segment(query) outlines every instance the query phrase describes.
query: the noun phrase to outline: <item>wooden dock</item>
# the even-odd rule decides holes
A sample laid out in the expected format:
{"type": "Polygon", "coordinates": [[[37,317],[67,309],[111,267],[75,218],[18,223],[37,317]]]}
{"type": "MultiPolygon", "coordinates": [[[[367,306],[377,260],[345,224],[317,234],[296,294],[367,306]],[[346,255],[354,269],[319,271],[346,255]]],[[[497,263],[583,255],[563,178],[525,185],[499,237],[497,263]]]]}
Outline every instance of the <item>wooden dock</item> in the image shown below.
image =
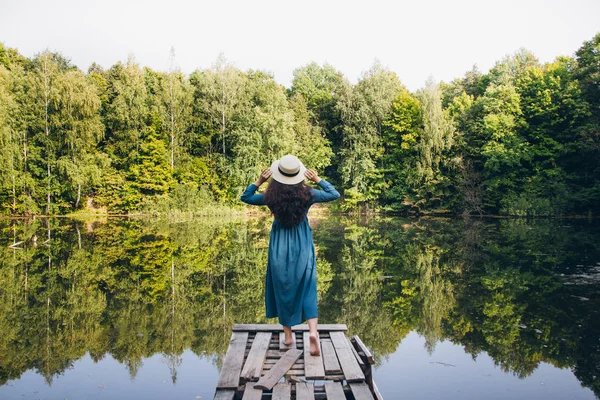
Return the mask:
{"type": "Polygon", "coordinates": [[[298,400],[311,399],[328,399],[332,400],[351,399],[359,400],[382,399],[372,378],[371,367],[374,361],[370,352],[357,335],[350,339],[346,336],[347,327],[343,324],[318,324],[321,352],[321,356],[312,356],[309,352],[308,325],[299,325],[292,327],[295,343],[288,347],[284,343],[283,326],[276,324],[235,324],[228,349],[223,362],[214,399],[223,400],[251,400],[268,399],[273,400],[294,399],[298,400]]]}

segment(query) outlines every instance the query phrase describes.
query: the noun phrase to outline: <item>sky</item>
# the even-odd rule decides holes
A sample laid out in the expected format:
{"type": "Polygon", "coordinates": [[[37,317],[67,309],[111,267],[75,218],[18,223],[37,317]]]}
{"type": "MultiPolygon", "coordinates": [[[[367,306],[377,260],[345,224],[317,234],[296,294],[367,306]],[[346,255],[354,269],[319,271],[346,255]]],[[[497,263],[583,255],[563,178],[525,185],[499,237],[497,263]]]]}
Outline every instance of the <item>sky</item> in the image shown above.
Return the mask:
{"type": "Polygon", "coordinates": [[[299,1],[231,0],[194,1],[172,0],[119,1],[71,0],[0,0],[0,40],[5,46],[15,48],[28,58],[46,49],[60,52],[85,72],[93,61],[106,68],[133,55],[139,64],[161,71],[168,71],[170,48],[175,48],[176,63],[184,73],[211,67],[221,52],[237,68],[269,70],[278,82],[289,88],[295,69],[311,62],[329,63],[354,83],[377,60],[396,73],[407,88],[414,91],[423,86],[429,76],[445,81],[460,77],[475,65],[484,73],[505,56],[523,48],[532,51],[541,62],[550,62],[560,55],[572,56],[582,43],[600,32],[600,0],[507,0],[503,1],[469,0],[354,1],[304,0],[299,1]]]}

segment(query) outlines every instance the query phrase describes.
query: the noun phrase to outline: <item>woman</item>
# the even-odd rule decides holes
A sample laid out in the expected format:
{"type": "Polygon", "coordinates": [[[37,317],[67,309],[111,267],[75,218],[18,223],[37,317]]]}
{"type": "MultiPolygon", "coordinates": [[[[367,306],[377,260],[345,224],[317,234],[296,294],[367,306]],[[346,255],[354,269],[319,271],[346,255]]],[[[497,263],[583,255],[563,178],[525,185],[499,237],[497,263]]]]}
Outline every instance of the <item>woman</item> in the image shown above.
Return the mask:
{"type": "Polygon", "coordinates": [[[285,344],[290,346],[293,342],[291,327],[308,319],[310,334],[310,355],[320,355],[317,327],[317,303],[316,260],[311,228],[306,215],[311,205],[317,202],[329,202],[341,196],[332,185],[319,177],[314,171],[306,169],[296,156],[286,155],[272,164],[270,168],[264,169],[255,183],[249,185],[241,197],[242,201],[248,204],[268,206],[274,216],[270,237],[266,280],[265,301],[267,318],[279,317],[285,333],[285,344]],[[265,194],[256,194],[257,189],[271,177],[272,178],[265,194]],[[323,190],[314,190],[304,183],[305,177],[320,186],[323,190]]]}

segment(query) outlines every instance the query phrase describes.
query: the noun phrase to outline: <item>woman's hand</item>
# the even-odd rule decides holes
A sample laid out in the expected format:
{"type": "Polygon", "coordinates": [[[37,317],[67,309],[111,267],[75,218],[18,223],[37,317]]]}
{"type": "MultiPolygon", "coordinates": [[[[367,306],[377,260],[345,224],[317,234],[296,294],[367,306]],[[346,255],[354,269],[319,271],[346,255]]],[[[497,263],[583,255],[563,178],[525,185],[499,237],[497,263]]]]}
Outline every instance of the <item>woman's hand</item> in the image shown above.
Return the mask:
{"type": "Polygon", "coordinates": [[[258,186],[259,186],[266,182],[272,174],[272,172],[270,168],[265,168],[267,169],[263,169],[260,176],[255,183],[257,187],[258,186]]]}
{"type": "Polygon", "coordinates": [[[321,177],[320,179],[317,174],[313,170],[309,169],[307,169],[304,174],[307,178],[317,184],[321,181],[321,177]]]}

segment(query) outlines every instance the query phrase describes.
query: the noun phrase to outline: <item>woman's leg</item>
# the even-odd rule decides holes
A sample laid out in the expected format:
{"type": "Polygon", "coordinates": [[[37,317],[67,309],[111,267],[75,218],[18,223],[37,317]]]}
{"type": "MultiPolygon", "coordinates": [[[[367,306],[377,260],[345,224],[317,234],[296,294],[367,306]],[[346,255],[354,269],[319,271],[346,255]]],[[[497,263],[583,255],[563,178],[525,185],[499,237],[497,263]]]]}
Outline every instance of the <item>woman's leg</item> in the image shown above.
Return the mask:
{"type": "Polygon", "coordinates": [[[317,329],[318,323],[318,318],[312,318],[307,321],[309,326],[310,336],[309,334],[310,344],[310,348],[309,350],[311,355],[316,356],[320,355],[319,337],[317,329]]]}
{"type": "Polygon", "coordinates": [[[285,336],[285,340],[284,343],[289,346],[290,345],[293,343],[292,332],[292,330],[290,326],[283,326],[285,336]]]}

